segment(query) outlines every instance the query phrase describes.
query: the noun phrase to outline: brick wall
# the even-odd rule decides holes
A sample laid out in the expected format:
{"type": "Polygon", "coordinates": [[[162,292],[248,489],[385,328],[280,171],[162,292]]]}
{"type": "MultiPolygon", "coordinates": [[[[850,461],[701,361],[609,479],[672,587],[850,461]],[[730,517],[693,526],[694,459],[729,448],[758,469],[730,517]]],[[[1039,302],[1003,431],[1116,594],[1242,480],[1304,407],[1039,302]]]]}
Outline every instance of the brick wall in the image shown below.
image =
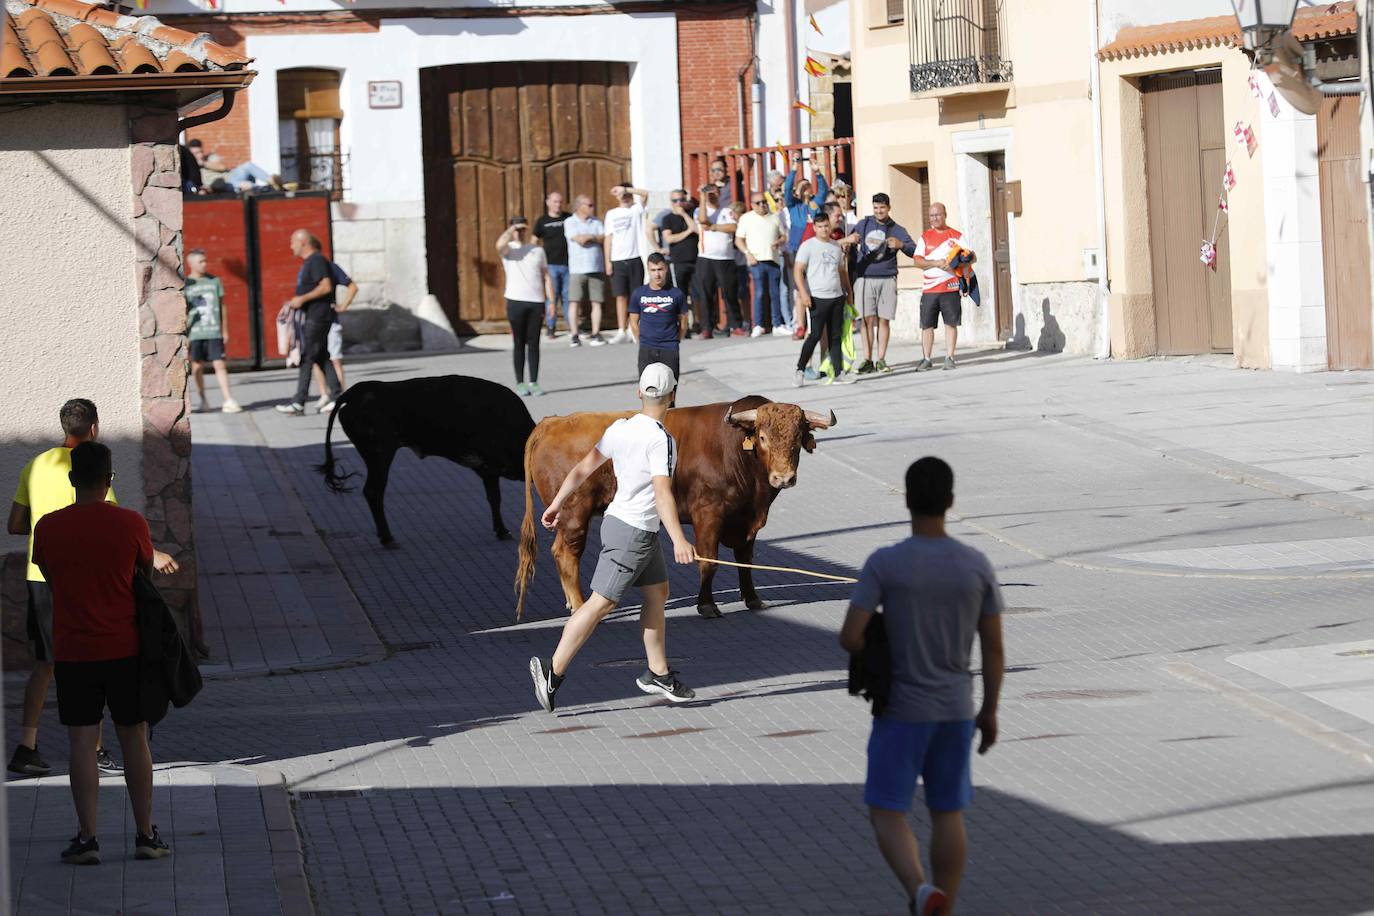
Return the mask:
{"type": "MultiPolygon", "coordinates": [[[[677,15],[678,31],[678,55],[684,176],[690,176],[688,157],[691,153],[721,147],[739,146],[740,91],[739,70],[753,59],[751,5],[705,11],[680,10],[677,15]]],[[[751,65],[744,77],[746,146],[754,146],[749,93],[755,72],[751,65]]]]}
{"type": "MultiPolygon", "coordinates": [[[[199,16],[160,16],[165,23],[194,32],[206,32],[213,41],[241,54],[247,54],[246,38],[254,34],[294,34],[360,32],[377,31],[378,23],[375,18],[365,19],[346,12],[329,14],[310,14],[311,18],[296,14],[242,17],[227,15],[199,16]]],[[[251,150],[248,94],[240,91],[231,114],[220,120],[187,131],[187,139],[200,139],[207,149],[218,153],[231,167],[250,160],[251,150]]],[[[220,103],[215,102],[194,114],[216,109],[220,103]]]]}

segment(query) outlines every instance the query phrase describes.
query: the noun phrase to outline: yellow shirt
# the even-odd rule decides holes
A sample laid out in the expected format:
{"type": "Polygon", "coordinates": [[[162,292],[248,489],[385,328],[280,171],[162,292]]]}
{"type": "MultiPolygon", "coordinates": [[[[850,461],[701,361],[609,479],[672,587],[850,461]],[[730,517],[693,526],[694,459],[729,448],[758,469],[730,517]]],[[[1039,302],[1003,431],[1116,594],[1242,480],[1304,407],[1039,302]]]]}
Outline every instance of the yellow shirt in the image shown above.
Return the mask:
{"type": "Polygon", "coordinates": [[[751,255],[759,261],[778,261],[778,248],[774,245],[782,236],[782,230],[776,214],[761,215],[754,211],[750,211],[741,216],[738,222],[736,237],[743,240],[745,246],[751,255]]]}
{"type": "MultiPolygon", "coordinates": [[[[68,476],[71,470],[71,449],[60,446],[44,452],[32,459],[21,471],[19,483],[14,499],[15,503],[29,508],[30,533],[28,543],[27,581],[45,582],[40,569],[32,562],[33,534],[40,519],[50,513],[74,504],[75,493],[68,476]]],[[[107,502],[117,503],[112,487],[107,496],[107,502]]]]}

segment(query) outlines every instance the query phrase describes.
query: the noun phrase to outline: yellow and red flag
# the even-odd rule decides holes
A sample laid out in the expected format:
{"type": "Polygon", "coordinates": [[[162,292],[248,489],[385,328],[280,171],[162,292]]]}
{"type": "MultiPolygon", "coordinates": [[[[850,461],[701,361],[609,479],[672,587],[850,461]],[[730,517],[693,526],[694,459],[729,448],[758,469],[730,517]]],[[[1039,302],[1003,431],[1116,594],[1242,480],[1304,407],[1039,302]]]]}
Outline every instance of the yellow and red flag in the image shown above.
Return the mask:
{"type": "Polygon", "coordinates": [[[792,108],[806,112],[809,116],[814,117],[816,116],[816,111],[810,106],[799,100],[793,102],[792,108]]]}
{"type": "Polygon", "coordinates": [[[809,74],[814,77],[822,76],[828,72],[828,68],[814,57],[807,55],[804,67],[809,74]]]}
{"type": "Polygon", "coordinates": [[[818,24],[813,14],[807,18],[812,29],[818,34],[823,35],[823,33],[818,24]]]}

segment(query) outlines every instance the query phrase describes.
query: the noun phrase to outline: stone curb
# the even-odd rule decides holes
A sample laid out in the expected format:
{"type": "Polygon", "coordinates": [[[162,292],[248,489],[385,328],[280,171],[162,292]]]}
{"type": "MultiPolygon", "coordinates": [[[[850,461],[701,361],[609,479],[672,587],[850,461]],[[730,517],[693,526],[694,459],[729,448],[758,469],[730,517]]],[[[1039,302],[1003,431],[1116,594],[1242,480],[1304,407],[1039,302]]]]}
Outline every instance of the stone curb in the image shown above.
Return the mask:
{"type": "Polygon", "coordinates": [[[1080,414],[1042,415],[1042,419],[1092,435],[1155,452],[1165,459],[1189,466],[1240,484],[1256,488],[1356,519],[1374,521],[1374,509],[1366,502],[1345,496],[1336,491],[1325,490],[1284,475],[1266,471],[1201,450],[1177,445],[1164,439],[1146,434],[1128,432],[1105,421],[1080,414]]]}
{"type": "Polygon", "coordinates": [[[315,916],[316,911],[305,869],[303,852],[283,774],[273,770],[257,770],[257,776],[272,855],[274,876],[283,916],[315,916]]]}

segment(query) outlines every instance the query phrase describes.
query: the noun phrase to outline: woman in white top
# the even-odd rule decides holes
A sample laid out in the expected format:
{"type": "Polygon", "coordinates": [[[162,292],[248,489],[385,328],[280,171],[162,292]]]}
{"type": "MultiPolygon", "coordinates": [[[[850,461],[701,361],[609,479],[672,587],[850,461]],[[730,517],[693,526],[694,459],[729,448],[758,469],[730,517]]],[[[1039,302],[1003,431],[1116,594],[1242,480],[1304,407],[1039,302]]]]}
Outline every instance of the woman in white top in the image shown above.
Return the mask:
{"type": "Polygon", "coordinates": [[[517,393],[524,396],[545,394],[538,384],[540,331],[546,301],[552,301],[553,291],[544,250],[531,242],[529,224],[524,216],[512,216],[508,229],[498,238],[496,245],[505,273],[505,294],[508,318],[514,339],[513,358],[517,393]],[[528,360],[530,384],[525,384],[525,369],[528,360]]]}

